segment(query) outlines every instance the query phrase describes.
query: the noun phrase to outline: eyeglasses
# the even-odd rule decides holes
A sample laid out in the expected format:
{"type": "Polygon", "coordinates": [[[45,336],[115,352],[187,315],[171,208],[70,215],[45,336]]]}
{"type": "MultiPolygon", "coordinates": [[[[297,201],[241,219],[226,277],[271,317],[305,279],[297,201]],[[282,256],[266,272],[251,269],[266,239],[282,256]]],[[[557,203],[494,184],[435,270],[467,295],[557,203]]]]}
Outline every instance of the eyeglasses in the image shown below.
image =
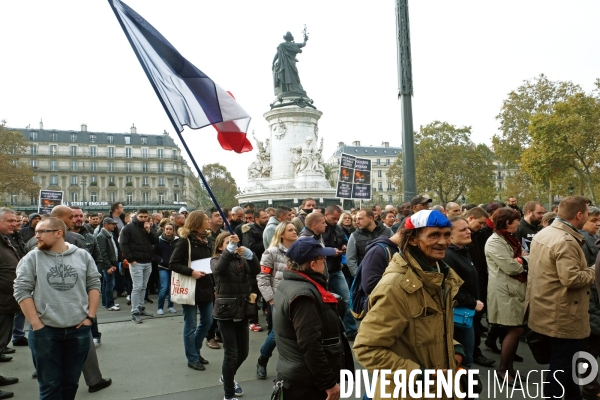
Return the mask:
{"type": "Polygon", "coordinates": [[[55,230],[48,229],[44,230],[37,230],[34,232],[36,236],[41,235],[44,233],[55,232],[59,231],[60,230],[55,230]]]}

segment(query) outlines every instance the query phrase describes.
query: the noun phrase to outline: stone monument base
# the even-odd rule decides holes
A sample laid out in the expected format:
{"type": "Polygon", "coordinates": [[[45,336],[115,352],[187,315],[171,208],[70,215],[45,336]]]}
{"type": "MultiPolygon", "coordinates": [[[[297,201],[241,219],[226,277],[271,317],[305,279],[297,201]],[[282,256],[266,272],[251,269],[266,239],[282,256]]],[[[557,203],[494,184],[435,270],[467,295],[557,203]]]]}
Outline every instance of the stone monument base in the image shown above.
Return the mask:
{"type": "MultiPolygon", "coordinates": [[[[279,189],[270,188],[260,189],[245,192],[236,196],[239,203],[243,205],[247,203],[251,202],[258,208],[276,207],[280,205],[284,205],[290,207],[299,207],[303,199],[309,197],[314,198],[319,206],[327,207],[329,205],[342,205],[341,199],[335,197],[336,193],[336,189],[316,189],[312,188],[300,189],[296,189],[283,187],[279,189]]],[[[347,210],[352,205],[344,204],[347,210]]]]}

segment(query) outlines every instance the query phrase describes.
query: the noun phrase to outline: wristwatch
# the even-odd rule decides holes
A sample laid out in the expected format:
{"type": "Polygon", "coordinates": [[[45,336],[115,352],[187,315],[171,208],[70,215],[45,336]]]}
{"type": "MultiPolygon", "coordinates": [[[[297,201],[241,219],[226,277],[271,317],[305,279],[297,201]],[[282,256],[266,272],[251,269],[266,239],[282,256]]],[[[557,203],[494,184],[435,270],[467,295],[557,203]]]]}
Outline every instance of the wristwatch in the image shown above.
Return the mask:
{"type": "Polygon", "coordinates": [[[87,319],[91,321],[93,323],[95,323],[97,321],[96,317],[92,317],[88,315],[87,314],[86,319],[87,319]]]}

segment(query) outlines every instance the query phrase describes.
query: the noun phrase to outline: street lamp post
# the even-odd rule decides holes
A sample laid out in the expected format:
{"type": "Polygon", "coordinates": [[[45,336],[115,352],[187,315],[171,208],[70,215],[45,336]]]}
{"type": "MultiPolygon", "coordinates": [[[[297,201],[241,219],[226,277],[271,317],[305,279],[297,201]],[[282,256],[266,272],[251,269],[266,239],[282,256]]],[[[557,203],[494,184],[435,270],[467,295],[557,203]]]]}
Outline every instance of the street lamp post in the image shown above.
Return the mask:
{"type": "Polygon", "coordinates": [[[82,185],[82,202],[85,202],[85,193],[86,181],[86,177],[82,177],[81,181],[82,185]]]}

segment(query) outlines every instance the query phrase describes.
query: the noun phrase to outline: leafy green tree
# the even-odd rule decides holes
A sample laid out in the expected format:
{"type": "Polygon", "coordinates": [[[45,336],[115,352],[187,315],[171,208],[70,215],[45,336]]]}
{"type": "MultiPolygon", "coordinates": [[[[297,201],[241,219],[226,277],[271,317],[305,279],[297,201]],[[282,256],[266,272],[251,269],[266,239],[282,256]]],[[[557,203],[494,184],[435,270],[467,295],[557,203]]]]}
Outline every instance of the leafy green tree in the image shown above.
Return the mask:
{"type": "MultiPolygon", "coordinates": [[[[446,122],[435,121],[427,125],[420,127],[420,131],[415,133],[415,149],[417,189],[420,194],[431,194],[439,203],[455,202],[465,196],[470,203],[476,200],[489,201],[495,194],[493,177],[495,169],[493,162],[493,153],[484,145],[476,145],[470,140],[471,127],[457,127],[446,122]]],[[[400,155],[388,172],[388,179],[392,179],[394,186],[402,191],[402,159],[400,155]]]]}
{"type": "Polygon", "coordinates": [[[529,131],[531,142],[530,146],[522,153],[521,162],[521,168],[533,177],[536,182],[554,180],[574,172],[585,186],[588,196],[596,203],[594,187],[598,181],[600,151],[600,99],[594,95],[587,95],[583,93],[575,93],[564,100],[555,103],[549,112],[538,112],[532,116],[529,131]]]}
{"type": "Polygon", "coordinates": [[[212,191],[220,206],[224,208],[231,208],[239,204],[238,203],[235,197],[238,193],[237,185],[227,168],[219,163],[215,163],[202,166],[202,171],[212,191]]]}
{"type": "Polygon", "coordinates": [[[549,114],[554,104],[565,99],[574,94],[583,92],[581,87],[571,82],[551,81],[543,74],[531,80],[526,80],[515,91],[511,91],[503,102],[500,112],[496,117],[500,124],[500,134],[494,136],[492,140],[494,152],[498,160],[510,167],[514,167],[520,163],[522,154],[532,142],[529,130],[531,119],[534,114],[549,114]]]}
{"type": "Polygon", "coordinates": [[[21,156],[28,150],[28,143],[20,132],[6,128],[6,121],[0,121],[0,172],[0,193],[7,194],[15,193],[20,194],[34,195],[39,192],[40,188],[38,184],[33,181],[34,173],[32,169],[28,163],[20,161],[21,156]]]}

